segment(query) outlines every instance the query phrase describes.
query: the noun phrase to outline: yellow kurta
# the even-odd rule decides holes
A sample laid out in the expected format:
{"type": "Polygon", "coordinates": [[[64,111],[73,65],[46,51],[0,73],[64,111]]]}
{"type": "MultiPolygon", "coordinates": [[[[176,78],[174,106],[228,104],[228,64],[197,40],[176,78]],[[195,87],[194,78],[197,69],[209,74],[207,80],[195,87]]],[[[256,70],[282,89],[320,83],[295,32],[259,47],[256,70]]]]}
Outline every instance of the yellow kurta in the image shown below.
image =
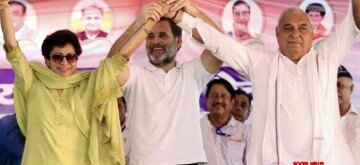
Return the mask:
{"type": "Polygon", "coordinates": [[[26,141],[22,164],[27,164],[31,165],[38,164],[66,165],[113,164],[124,164],[124,156],[122,142],[121,130],[117,106],[116,99],[122,95],[120,88],[116,80],[115,76],[122,68],[127,63],[117,55],[110,59],[103,60],[97,70],[78,72],[66,78],[59,76],[40,63],[36,62],[29,63],[19,48],[7,53],[7,57],[13,68],[15,74],[14,97],[14,102],[17,119],[20,128],[22,132],[26,137],[26,141]],[[63,89],[63,93],[59,96],[56,89],[63,89]]]}

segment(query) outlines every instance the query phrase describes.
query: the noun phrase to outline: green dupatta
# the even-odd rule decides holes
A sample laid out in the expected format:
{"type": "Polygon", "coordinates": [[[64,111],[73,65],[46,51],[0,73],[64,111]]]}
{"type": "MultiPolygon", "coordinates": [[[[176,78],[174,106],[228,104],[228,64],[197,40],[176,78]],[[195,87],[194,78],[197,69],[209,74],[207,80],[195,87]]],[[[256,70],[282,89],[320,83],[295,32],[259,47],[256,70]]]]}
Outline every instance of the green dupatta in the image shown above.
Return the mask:
{"type": "MultiPolygon", "coordinates": [[[[39,79],[43,85],[50,89],[67,89],[71,97],[71,109],[77,124],[81,131],[89,140],[88,154],[91,164],[95,165],[102,164],[105,162],[111,162],[111,164],[125,164],[119,113],[117,107],[117,98],[122,96],[122,93],[118,84],[115,75],[128,63],[118,55],[116,55],[109,59],[103,60],[97,70],[91,71],[85,71],[77,72],[70,76],[65,78],[58,75],[40,63],[38,62],[31,62],[30,67],[33,71],[35,77],[39,79]],[[89,119],[87,117],[85,111],[91,110],[91,115],[89,119]],[[90,105],[91,109],[86,109],[83,105],[90,105]]],[[[14,104],[16,108],[26,108],[26,102],[25,98],[17,88],[17,84],[15,79],[14,92],[14,104]]],[[[20,114],[27,111],[17,111],[18,122],[24,134],[26,135],[26,128],[22,123],[26,123],[26,119],[25,114],[20,114]]]]}

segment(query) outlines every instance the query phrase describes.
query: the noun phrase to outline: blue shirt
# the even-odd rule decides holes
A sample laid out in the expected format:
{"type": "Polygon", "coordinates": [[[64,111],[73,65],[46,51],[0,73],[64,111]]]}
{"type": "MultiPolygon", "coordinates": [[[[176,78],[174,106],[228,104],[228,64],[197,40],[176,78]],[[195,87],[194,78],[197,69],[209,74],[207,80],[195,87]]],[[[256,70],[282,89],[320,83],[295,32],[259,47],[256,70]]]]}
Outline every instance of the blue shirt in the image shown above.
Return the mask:
{"type": "Polygon", "coordinates": [[[17,123],[15,114],[11,115],[9,115],[4,117],[0,119],[0,165],[20,165],[25,143],[25,137],[23,136],[17,123]]]}

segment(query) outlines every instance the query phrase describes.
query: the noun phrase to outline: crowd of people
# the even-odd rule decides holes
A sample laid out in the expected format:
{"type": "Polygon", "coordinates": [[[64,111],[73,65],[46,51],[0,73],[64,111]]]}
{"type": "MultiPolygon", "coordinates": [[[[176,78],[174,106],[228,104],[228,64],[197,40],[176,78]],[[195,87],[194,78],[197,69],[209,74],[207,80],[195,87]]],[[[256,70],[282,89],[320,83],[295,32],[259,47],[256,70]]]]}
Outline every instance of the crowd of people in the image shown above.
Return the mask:
{"type": "MultiPolygon", "coordinates": [[[[313,48],[312,44],[315,30],[306,12],[296,7],[286,9],[280,16],[276,30],[279,51],[271,52],[256,49],[239,42],[223,33],[213,21],[188,0],[158,0],[145,4],[142,8],[138,17],[115,42],[109,51],[107,58],[102,61],[97,69],[85,71],[76,71],[76,65],[82,50],[78,36],[69,30],[59,30],[52,33],[44,39],[41,50],[45,63],[29,62],[19,46],[16,37],[7,0],[0,0],[0,17],[7,60],[11,63],[15,75],[14,90],[14,105],[16,114],[4,117],[0,121],[0,164],[7,164],[135,164],[157,165],[188,164],[232,165],[245,164],[295,164],[299,162],[330,164],[360,164],[360,133],[360,110],[351,105],[350,97],[354,89],[351,75],[341,64],[347,53],[360,32],[360,0],[351,0],[347,16],[332,35],[313,48]],[[234,89],[233,85],[223,79],[211,79],[225,61],[252,82],[253,98],[240,89],[234,89]],[[205,48],[199,57],[187,62],[181,63],[175,60],[177,53],[182,47],[182,31],[191,35],[197,44],[205,48]],[[144,41],[149,63],[143,67],[127,63],[133,53],[144,41]],[[205,88],[206,105],[209,113],[200,117],[199,96],[205,88]],[[247,123],[250,116],[251,124],[247,123]]],[[[101,11],[93,7],[89,11],[101,11]]]]}

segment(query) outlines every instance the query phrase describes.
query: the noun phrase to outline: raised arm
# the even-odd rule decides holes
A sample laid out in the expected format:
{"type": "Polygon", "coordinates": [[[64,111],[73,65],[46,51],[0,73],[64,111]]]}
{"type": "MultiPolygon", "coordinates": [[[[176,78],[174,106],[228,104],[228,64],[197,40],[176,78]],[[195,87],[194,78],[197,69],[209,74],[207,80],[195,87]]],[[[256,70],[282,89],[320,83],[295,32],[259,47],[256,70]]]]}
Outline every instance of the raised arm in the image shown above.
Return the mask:
{"type": "Polygon", "coordinates": [[[189,14],[185,13],[181,16],[174,17],[174,21],[188,33],[191,32],[193,36],[192,37],[203,43],[204,43],[203,47],[210,51],[214,56],[220,59],[236,69],[243,75],[248,78],[250,78],[250,69],[263,54],[268,53],[257,49],[253,49],[240,43],[224,34],[220,31],[204,21],[200,21],[199,18],[195,18],[189,14]]]}
{"type": "Polygon", "coordinates": [[[156,21],[149,19],[146,23],[141,26],[135,33],[124,45],[124,46],[120,48],[120,50],[114,55],[121,55],[123,58],[128,59],[142,43],[146,38],[148,34],[148,31],[150,31],[156,23],[156,21]]]}
{"type": "MultiPolygon", "coordinates": [[[[140,16],[135,21],[126,31],[116,42],[111,49],[110,53],[109,53],[108,57],[117,56],[121,56],[124,60],[129,60],[130,57],[146,38],[148,34],[153,27],[156,23],[162,17],[164,12],[168,12],[168,9],[165,9],[164,6],[159,5],[156,1],[146,5],[142,8],[140,16]]],[[[130,75],[129,67],[125,67],[123,70],[116,75],[117,80],[120,86],[123,86],[127,81],[130,75]]]]}
{"type": "Polygon", "coordinates": [[[11,18],[10,11],[9,7],[8,0],[0,0],[0,12],[1,26],[3,34],[5,45],[6,50],[9,51],[10,51],[17,47],[17,42],[15,38],[15,34],[12,23],[11,18]]]}
{"type": "Polygon", "coordinates": [[[352,0],[353,8],[353,12],[355,23],[359,30],[360,28],[360,0],[352,0]]]}
{"type": "MultiPolygon", "coordinates": [[[[181,9],[183,9],[183,11],[189,14],[193,17],[196,17],[201,19],[206,23],[213,27],[220,32],[222,32],[220,28],[205,14],[201,11],[195,6],[191,4],[190,4],[189,0],[167,0],[166,2],[167,4],[175,2],[173,5],[171,5],[170,11],[177,11],[181,9]]],[[[193,37],[200,42],[202,42],[203,44],[201,37],[197,32],[195,28],[193,31],[193,37]]],[[[179,22],[180,20],[178,19],[182,18],[183,13],[181,12],[180,11],[178,18],[177,16],[174,20],[175,22],[179,22]]]]}
{"type": "MultiPolygon", "coordinates": [[[[157,21],[160,20],[161,16],[163,15],[162,11],[162,7],[157,3],[156,2],[152,2],[143,6],[140,12],[139,16],[130,26],[115,42],[112,46],[109,52],[107,58],[111,57],[117,53],[130,39],[144,24],[147,20],[152,19],[153,21],[157,21]]],[[[127,55],[125,58],[127,61],[129,58],[127,55]]]]}
{"type": "MultiPolygon", "coordinates": [[[[189,0],[166,0],[166,4],[170,4],[170,12],[179,11],[174,19],[174,22],[178,23],[183,14],[183,11],[189,14],[194,17],[200,18],[201,19],[206,23],[213,27],[220,32],[221,32],[220,28],[205,14],[189,2],[189,0]]],[[[208,50],[204,50],[201,56],[201,60],[204,67],[208,72],[213,74],[216,73],[221,66],[223,62],[217,58],[208,50]]],[[[194,38],[200,42],[202,42],[202,40],[199,34],[198,34],[196,30],[193,30],[192,34],[194,38]]]]}

